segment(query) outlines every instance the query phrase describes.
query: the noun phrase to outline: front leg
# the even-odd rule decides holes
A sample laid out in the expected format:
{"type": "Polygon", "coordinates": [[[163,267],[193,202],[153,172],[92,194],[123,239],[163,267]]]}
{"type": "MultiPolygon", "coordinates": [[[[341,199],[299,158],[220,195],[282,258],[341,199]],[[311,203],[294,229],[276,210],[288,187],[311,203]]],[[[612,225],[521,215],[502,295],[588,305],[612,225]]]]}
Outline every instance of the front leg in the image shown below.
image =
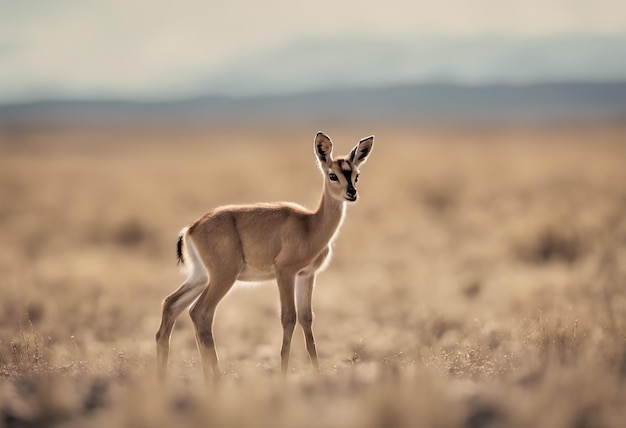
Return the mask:
{"type": "Polygon", "coordinates": [[[283,375],[287,375],[291,342],[296,321],[296,315],[294,289],[295,285],[295,273],[288,271],[277,269],[277,280],[280,297],[281,309],[281,321],[283,329],[283,338],[281,350],[281,371],[283,375]]]}
{"type": "Polygon", "coordinates": [[[312,293],[315,281],[315,274],[309,275],[299,275],[296,279],[296,290],[297,312],[298,320],[303,329],[306,343],[306,347],[310,357],[311,363],[315,371],[319,374],[319,365],[315,341],[312,329],[313,316],[312,309],[312,293]]]}

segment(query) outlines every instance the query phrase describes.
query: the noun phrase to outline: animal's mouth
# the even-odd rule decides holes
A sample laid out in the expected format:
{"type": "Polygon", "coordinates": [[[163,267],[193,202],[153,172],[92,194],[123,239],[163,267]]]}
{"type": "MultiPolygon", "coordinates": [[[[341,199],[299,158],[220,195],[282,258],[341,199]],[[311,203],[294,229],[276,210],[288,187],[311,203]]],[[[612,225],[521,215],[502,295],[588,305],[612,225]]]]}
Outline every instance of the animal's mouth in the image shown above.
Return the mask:
{"type": "Polygon", "coordinates": [[[345,199],[350,202],[355,202],[357,200],[357,196],[355,195],[347,195],[346,194],[345,199]]]}

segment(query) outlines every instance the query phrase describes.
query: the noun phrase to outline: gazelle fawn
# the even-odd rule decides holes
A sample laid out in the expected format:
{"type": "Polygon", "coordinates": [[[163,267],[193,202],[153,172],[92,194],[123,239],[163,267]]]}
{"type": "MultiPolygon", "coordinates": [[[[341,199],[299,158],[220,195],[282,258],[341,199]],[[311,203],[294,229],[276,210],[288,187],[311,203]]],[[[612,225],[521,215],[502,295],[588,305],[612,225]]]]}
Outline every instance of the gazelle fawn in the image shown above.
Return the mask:
{"type": "Polygon", "coordinates": [[[220,373],[212,329],[216,306],[236,281],[262,281],[276,279],[279,291],[283,332],[281,355],[281,369],[283,374],[287,373],[292,336],[297,320],[303,328],[308,354],[315,370],[319,371],[318,359],[312,327],[313,317],[311,303],[316,274],[325,268],[330,258],[332,242],[343,221],[346,203],[358,200],[356,186],[359,176],[359,168],[367,159],[373,147],[373,136],[362,139],[347,156],[333,159],[331,138],[319,131],[314,140],[314,152],[324,177],[322,196],[316,211],[310,211],[294,203],[259,203],[251,205],[222,206],[209,212],[181,231],[177,244],[178,261],[185,267],[189,275],[185,282],[163,301],[161,325],[156,335],[158,373],[161,378],[165,376],[171,333],[176,320],[183,310],[193,304],[189,312],[193,322],[204,373],[207,378],[220,373]]]}

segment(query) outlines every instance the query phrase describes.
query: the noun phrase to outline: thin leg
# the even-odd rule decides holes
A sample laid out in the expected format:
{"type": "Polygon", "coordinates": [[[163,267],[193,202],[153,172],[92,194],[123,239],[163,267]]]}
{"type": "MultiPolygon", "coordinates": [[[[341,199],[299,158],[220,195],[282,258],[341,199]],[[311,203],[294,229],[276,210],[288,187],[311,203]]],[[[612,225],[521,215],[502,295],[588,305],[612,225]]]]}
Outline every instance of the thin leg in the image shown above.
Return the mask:
{"type": "Polygon", "coordinates": [[[211,377],[211,372],[216,379],[220,374],[219,364],[213,337],[213,322],[216,308],[218,303],[227,293],[234,283],[239,273],[239,270],[234,270],[228,274],[222,272],[219,277],[212,277],[209,286],[202,293],[191,309],[190,314],[194,324],[196,332],[196,341],[202,362],[204,375],[207,380],[211,377]]]}
{"type": "Polygon", "coordinates": [[[157,371],[160,379],[164,379],[168,360],[171,333],[177,319],[181,312],[195,300],[206,286],[206,280],[198,280],[192,283],[189,280],[184,283],[175,291],[171,294],[167,296],[163,303],[162,318],[160,326],[156,334],[157,352],[157,371]]]}
{"type": "Polygon", "coordinates": [[[296,296],[298,320],[303,329],[306,343],[306,347],[309,355],[311,363],[316,372],[319,373],[319,365],[315,341],[312,329],[313,316],[312,309],[312,296],[315,280],[315,274],[308,276],[298,276],[296,279],[296,296]]]}
{"type": "Polygon", "coordinates": [[[288,370],[289,357],[292,337],[296,321],[296,315],[294,291],[295,278],[295,274],[284,272],[277,272],[277,279],[280,297],[281,309],[281,321],[283,329],[283,338],[281,350],[281,371],[283,376],[287,374],[288,370]]]}

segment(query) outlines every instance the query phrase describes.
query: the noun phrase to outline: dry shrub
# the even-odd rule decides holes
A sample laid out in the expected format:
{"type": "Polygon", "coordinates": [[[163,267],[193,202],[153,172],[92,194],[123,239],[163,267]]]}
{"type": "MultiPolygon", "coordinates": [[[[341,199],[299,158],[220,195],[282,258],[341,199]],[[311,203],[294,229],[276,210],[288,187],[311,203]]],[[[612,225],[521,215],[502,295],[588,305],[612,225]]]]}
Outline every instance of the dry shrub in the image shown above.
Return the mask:
{"type": "Polygon", "coordinates": [[[584,255],[584,245],[582,240],[573,230],[565,230],[562,228],[552,227],[540,231],[535,234],[530,236],[526,242],[518,243],[515,251],[522,261],[535,264],[543,264],[553,262],[563,262],[571,264],[577,262],[579,258],[584,255]]]}
{"type": "Polygon", "coordinates": [[[49,347],[45,344],[32,326],[29,330],[20,330],[18,335],[10,340],[0,338],[0,372],[7,376],[12,374],[21,373],[45,373],[49,371],[49,361],[47,357],[49,353],[49,347]]]}
{"type": "Polygon", "coordinates": [[[112,238],[114,242],[122,246],[130,247],[134,247],[139,245],[147,239],[148,239],[151,234],[137,219],[131,219],[124,222],[115,228],[112,233],[112,238]]]}

